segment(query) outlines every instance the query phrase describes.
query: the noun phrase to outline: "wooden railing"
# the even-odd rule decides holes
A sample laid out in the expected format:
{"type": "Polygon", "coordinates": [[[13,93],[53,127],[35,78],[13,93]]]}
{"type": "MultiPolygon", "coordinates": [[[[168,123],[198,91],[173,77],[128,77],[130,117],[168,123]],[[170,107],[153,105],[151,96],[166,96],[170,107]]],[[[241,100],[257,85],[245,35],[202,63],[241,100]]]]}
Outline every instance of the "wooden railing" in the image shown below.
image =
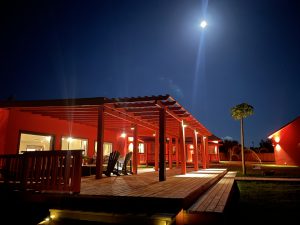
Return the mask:
{"type": "Polygon", "coordinates": [[[0,155],[0,162],[1,178],[2,182],[11,186],[16,189],[42,191],[54,191],[78,193],[80,192],[82,157],[82,152],[79,150],[70,150],[66,151],[44,151],[26,152],[22,154],[10,155],[0,155]]]}

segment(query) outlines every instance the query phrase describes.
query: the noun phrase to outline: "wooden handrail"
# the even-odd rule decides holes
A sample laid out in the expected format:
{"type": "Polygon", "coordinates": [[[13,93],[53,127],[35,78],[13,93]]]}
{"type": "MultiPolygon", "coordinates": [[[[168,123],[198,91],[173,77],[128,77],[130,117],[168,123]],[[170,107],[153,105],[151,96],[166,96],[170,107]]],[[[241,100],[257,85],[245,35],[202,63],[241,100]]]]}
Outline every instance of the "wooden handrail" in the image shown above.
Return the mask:
{"type": "Polygon", "coordinates": [[[23,154],[9,155],[0,155],[0,168],[2,172],[2,180],[6,183],[19,184],[19,189],[25,190],[46,191],[56,191],[78,193],[80,192],[81,176],[82,154],[82,150],[66,150],[62,151],[44,151],[24,152],[23,154]]]}

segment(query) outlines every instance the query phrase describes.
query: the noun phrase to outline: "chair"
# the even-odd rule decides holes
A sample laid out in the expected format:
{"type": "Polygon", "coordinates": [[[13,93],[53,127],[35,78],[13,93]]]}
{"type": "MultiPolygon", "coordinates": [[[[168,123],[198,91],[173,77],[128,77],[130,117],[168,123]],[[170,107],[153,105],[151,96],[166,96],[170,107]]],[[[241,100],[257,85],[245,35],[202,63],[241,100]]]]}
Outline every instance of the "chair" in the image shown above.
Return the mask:
{"type": "Polygon", "coordinates": [[[112,172],[113,173],[114,173],[114,169],[117,162],[119,158],[120,154],[118,151],[114,151],[110,153],[108,161],[106,170],[102,172],[107,176],[110,177],[112,172]]]}
{"type": "Polygon", "coordinates": [[[122,161],[117,161],[117,164],[114,171],[115,174],[120,175],[119,170],[124,175],[128,175],[129,173],[132,174],[132,167],[131,162],[132,152],[128,152],[126,155],[124,160],[122,161]],[[130,170],[128,172],[127,168],[129,162],[130,166],[130,170]]]}

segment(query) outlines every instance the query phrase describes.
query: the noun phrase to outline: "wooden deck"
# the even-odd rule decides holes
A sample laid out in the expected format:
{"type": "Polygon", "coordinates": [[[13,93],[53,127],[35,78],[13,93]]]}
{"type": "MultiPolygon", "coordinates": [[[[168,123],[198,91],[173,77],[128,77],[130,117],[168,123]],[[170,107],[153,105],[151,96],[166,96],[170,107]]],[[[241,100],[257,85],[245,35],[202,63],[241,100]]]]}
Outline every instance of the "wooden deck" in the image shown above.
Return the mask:
{"type": "Polygon", "coordinates": [[[181,169],[173,169],[171,170],[167,170],[167,180],[163,182],[158,182],[158,172],[147,172],[136,175],[124,176],[116,176],[95,180],[94,176],[82,178],[80,195],[104,196],[121,196],[163,198],[167,198],[184,199],[194,192],[200,192],[209,187],[225,174],[226,170],[222,169],[210,169],[195,171],[190,170],[186,175],[179,175],[181,169]]]}
{"type": "Polygon", "coordinates": [[[28,193],[21,198],[37,205],[46,203],[48,209],[60,214],[60,216],[72,214],[73,211],[81,218],[85,215],[89,215],[88,218],[95,217],[95,213],[101,217],[100,221],[109,214],[110,221],[116,215],[126,219],[128,215],[146,215],[146,220],[151,216],[160,214],[167,214],[174,218],[177,214],[183,210],[187,210],[200,196],[214,184],[215,184],[227,173],[227,169],[202,169],[198,171],[193,171],[190,167],[187,174],[183,175],[179,175],[181,170],[177,169],[167,170],[167,180],[162,182],[158,182],[158,172],[147,172],[136,175],[118,176],[106,177],[96,180],[94,176],[86,177],[82,177],[81,182],[81,192],[77,194],[71,194],[55,192],[38,192],[28,193]]]}
{"type": "Polygon", "coordinates": [[[82,178],[80,194],[75,196],[68,196],[63,199],[64,203],[62,207],[68,209],[103,212],[142,212],[153,213],[157,212],[164,213],[176,213],[191,206],[195,200],[211,186],[224,176],[226,169],[210,169],[195,171],[190,170],[186,175],[179,175],[180,169],[167,170],[167,180],[162,182],[158,182],[158,172],[149,172],[136,175],[120,176],[106,177],[102,179],[96,180],[94,176],[82,178]]]}

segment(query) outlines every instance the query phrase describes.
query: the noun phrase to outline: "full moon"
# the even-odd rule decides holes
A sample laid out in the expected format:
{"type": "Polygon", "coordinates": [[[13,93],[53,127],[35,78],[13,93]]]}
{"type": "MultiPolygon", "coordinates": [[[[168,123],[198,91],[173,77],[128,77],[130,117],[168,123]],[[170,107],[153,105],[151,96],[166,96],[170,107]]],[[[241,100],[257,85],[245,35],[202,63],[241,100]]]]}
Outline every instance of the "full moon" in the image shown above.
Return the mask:
{"type": "Polygon", "coordinates": [[[203,29],[204,28],[208,25],[206,21],[204,19],[203,21],[201,21],[200,25],[203,29]]]}

